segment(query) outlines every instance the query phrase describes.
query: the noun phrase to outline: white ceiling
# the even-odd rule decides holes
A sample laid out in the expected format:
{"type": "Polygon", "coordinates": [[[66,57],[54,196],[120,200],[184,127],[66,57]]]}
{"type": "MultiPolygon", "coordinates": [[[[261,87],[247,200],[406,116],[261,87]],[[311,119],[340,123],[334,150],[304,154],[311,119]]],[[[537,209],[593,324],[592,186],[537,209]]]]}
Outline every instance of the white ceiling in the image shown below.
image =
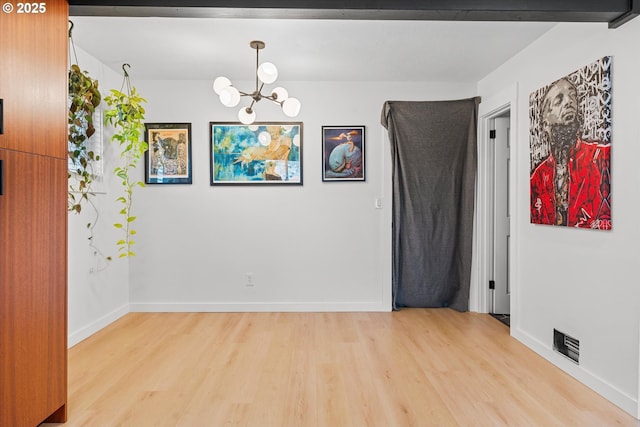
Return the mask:
{"type": "Polygon", "coordinates": [[[405,81],[476,82],[484,77],[552,27],[554,23],[441,21],[391,21],[284,19],[186,18],[84,17],[70,17],[74,23],[73,38],[75,45],[87,51],[109,67],[119,72],[123,63],[131,64],[129,72],[132,79],[212,80],[219,75],[225,75],[233,81],[253,81],[255,74],[255,50],[249,47],[250,40],[263,40],[267,47],[260,52],[260,62],[270,61],[277,65],[282,81],[405,81]]]}

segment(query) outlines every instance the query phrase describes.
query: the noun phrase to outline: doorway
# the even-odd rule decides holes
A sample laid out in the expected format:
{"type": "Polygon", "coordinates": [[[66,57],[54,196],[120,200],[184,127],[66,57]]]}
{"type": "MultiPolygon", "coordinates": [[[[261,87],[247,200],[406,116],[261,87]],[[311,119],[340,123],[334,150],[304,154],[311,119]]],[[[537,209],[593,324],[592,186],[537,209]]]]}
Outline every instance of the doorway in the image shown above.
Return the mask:
{"type": "Polygon", "coordinates": [[[478,311],[491,314],[510,327],[513,304],[512,279],[515,273],[513,252],[515,248],[511,233],[511,218],[513,182],[513,168],[510,160],[516,147],[511,144],[514,131],[512,124],[514,97],[508,97],[510,91],[506,91],[500,98],[488,100],[485,112],[479,116],[479,137],[477,199],[477,226],[476,239],[477,283],[478,311]]]}
{"type": "Polygon", "coordinates": [[[489,237],[491,249],[489,264],[489,313],[510,327],[511,292],[509,278],[510,216],[510,205],[509,201],[510,189],[510,110],[505,110],[490,119],[488,152],[492,168],[489,171],[489,188],[491,197],[489,223],[490,232],[489,237]]]}

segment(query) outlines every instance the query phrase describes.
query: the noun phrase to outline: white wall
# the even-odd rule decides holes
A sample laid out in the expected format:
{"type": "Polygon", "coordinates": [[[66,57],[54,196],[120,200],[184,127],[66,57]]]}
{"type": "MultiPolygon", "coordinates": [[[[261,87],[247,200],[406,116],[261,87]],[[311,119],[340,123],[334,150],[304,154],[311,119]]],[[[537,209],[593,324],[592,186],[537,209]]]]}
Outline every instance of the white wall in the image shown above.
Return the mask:
{"type": "Polygon", "coordinates": [[[512,119],[516,126],[516,139],[512,149],[515,156],[515,214],[512,218],[512,234],[516,236],[516,254],[511,331],[514,336],[630,413],[636,414],[638,406],[638,323],[640,316],[640,289],[637,278],[639,228],[636,213],[640,210],[639,171],[637,160],[640,156],[637,128],[640,111],[640,85],[638,77],[640,66],[637,43],[640,38],[640,20],[636,19],[615,30],[608,30],[605,24],[560,24],[477,84],[479,95],[487,99],[508,87],[517,87],[517,115],[512,119]],[[605,55],[613,55],[612,79],[613,87],[612,190],[612,214],[613,230],[608,232],[572,229],[529,224],[528,96],[531,92],[605,55]],[[554,327],[580,340],[580,366],[576,365],[551,350],[554,327]]]}
{"type": "MultiPolygon", "coordinates": [[[[298,120],[303,122],[304,186],[234,187],[210,187],[209,182],[209,121],[236,121],[236,110],[223,107],[212,91],[210,81],[135,81],[135,70],[131,69],[133,83],[148,101],[146,122],[191,122],[193,131],[193,185],[151,185],[135,191],[133,213],[139,217],[134,227],[138,230],[135,259],[118,259],[115,243],[121,236],[112,226],[118,219],[120,182],[110,174],[119,160],[118,148],[110,143],[111,128],[104,127],[105,176],[94,199],[100,213],[93,239],[96,249],[115,260],[106,263],[89,244],[86,223],[95,222],[90,207],[84,207],[82,214],[69,214],[69,346],[74,345],[131,310],[203,311],[232,310],[390,310],[390,217],[390,153],[385,131],[380,124],[381,105],[387,100],[432,100],[467,98],[475,95],[475,83],[399,83],[387,82],[360,84],[281,82],[304,103],[298,120]],[[366,125],[366,182],[321,183],[321,125],[366,125]],[[253,273],[255,286],[250,288],[244,285],[244,273],[253,273]],[[374,209],[375,198],[383,198],[383,210],[374,209]]],[[[76,46],[80,67],[98,80],[104,98],[111,88],[121,89],[122,81],[120,70],[113,71],[76,46]]],[[[259,120],[282,121],[286,119],[275,106],[263,101],[257,108],[259,120]]],[[[136,171],[138,179],[144,180],[143,167],[136,171]]]]}
{"type": "MultiPolygon", "coordinates": [[[[192,185],[150,185],[136,193],[135,213],[138,217],[137,256],[131,260],[131,308],[140,311],[227,311],[390,310],[390,249],[390,150],[379,119],[384,101],[393,99],[422,100],[468,98],[475,95],[475,84],[326,83],[320,82],[281,82],[303,105],[298,121],[303,122],[303,186],[209,186],[209,121],[236,121],[237,108],[229,109],[221,105],[211,88],[211,81],[140,81],[135,84],[148,101],[147,122],[192,122],[194,180],[192,185]],[[364,125],[366,129],[366,182],[323,182],[321,178],[321,125],[364,125]],[[244,282],[244,273],[253,273],[255,286],[247,287],[244,282]],[[383,197],[383,209],[374,209],[374,199],[383,197]]],[[[263,100],[256,108],[259,121],[282,121],[287,119],[274,104],[263,100]]],[[[249,88],[252,82],[236,85],[249,88]]]]}
{"type": "MultiPolygon", "coordinates": [[[[111,172],[119,160],[119,151],[109,143],[111,129],[103,127],[103,141],[106,173],[102,182],[96,182],[93,188],[98,191],[93,199],[98,210],[98,214],[88,205],[84,205],[80,214],[70,213],[68,217],[68,281],[69,303],[68,315],[69,347],[74,345],[129,311],[129,269],[128,262],[120,260],[106,261],[104,257],[117,255],[115,244],[120,237],[112,224],[117,222],[118,206],[114,200],[120,196],[120,185],[111,172]],[[95,225],[93,239],[87,227],[88,223],[95,225]]],[[[91,77],[98,80],[103,97],[107,95],[110,88],[121,88],[122,77],[102,64],[92,56],[76,46],[77,62],[82,70],[87,71],[91,77]]],[[[93,121],[100,122],[102,116],[95,116],[93,121]]]]}

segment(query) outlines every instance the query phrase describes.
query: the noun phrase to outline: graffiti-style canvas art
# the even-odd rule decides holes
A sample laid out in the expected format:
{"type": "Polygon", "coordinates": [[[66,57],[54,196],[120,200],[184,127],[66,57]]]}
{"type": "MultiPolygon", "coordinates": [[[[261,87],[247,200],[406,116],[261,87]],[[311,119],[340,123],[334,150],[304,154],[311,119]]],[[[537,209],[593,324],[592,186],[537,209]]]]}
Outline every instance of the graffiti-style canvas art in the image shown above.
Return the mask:
{"type": "Polygon", "coordinates": [[[612,126],[611,115],[611,71],[612,57],[606,56],[532,93],[529,100],[530,136],[530,215],[531,223],[605,230],[611,230],[611,178],[610,161],[612,126]]]}

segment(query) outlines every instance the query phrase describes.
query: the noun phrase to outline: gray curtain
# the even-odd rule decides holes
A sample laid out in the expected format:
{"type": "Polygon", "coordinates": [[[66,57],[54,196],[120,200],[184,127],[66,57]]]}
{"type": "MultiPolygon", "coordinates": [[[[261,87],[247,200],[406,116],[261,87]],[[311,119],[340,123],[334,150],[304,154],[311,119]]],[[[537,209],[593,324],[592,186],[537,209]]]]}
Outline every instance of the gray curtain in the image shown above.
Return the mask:
{"type": "Polygon", "coordinates": [[[459,311],[468,311],[471,264],[474,198],[477,163],[477,111],[480,97],[462,100],[423,102],[388,101],[383,106],[381,122],[388,131],[391,146],[393,177],[393,267],[392,280],[394,309],[405,307],[450,307],[459,311]]]}

